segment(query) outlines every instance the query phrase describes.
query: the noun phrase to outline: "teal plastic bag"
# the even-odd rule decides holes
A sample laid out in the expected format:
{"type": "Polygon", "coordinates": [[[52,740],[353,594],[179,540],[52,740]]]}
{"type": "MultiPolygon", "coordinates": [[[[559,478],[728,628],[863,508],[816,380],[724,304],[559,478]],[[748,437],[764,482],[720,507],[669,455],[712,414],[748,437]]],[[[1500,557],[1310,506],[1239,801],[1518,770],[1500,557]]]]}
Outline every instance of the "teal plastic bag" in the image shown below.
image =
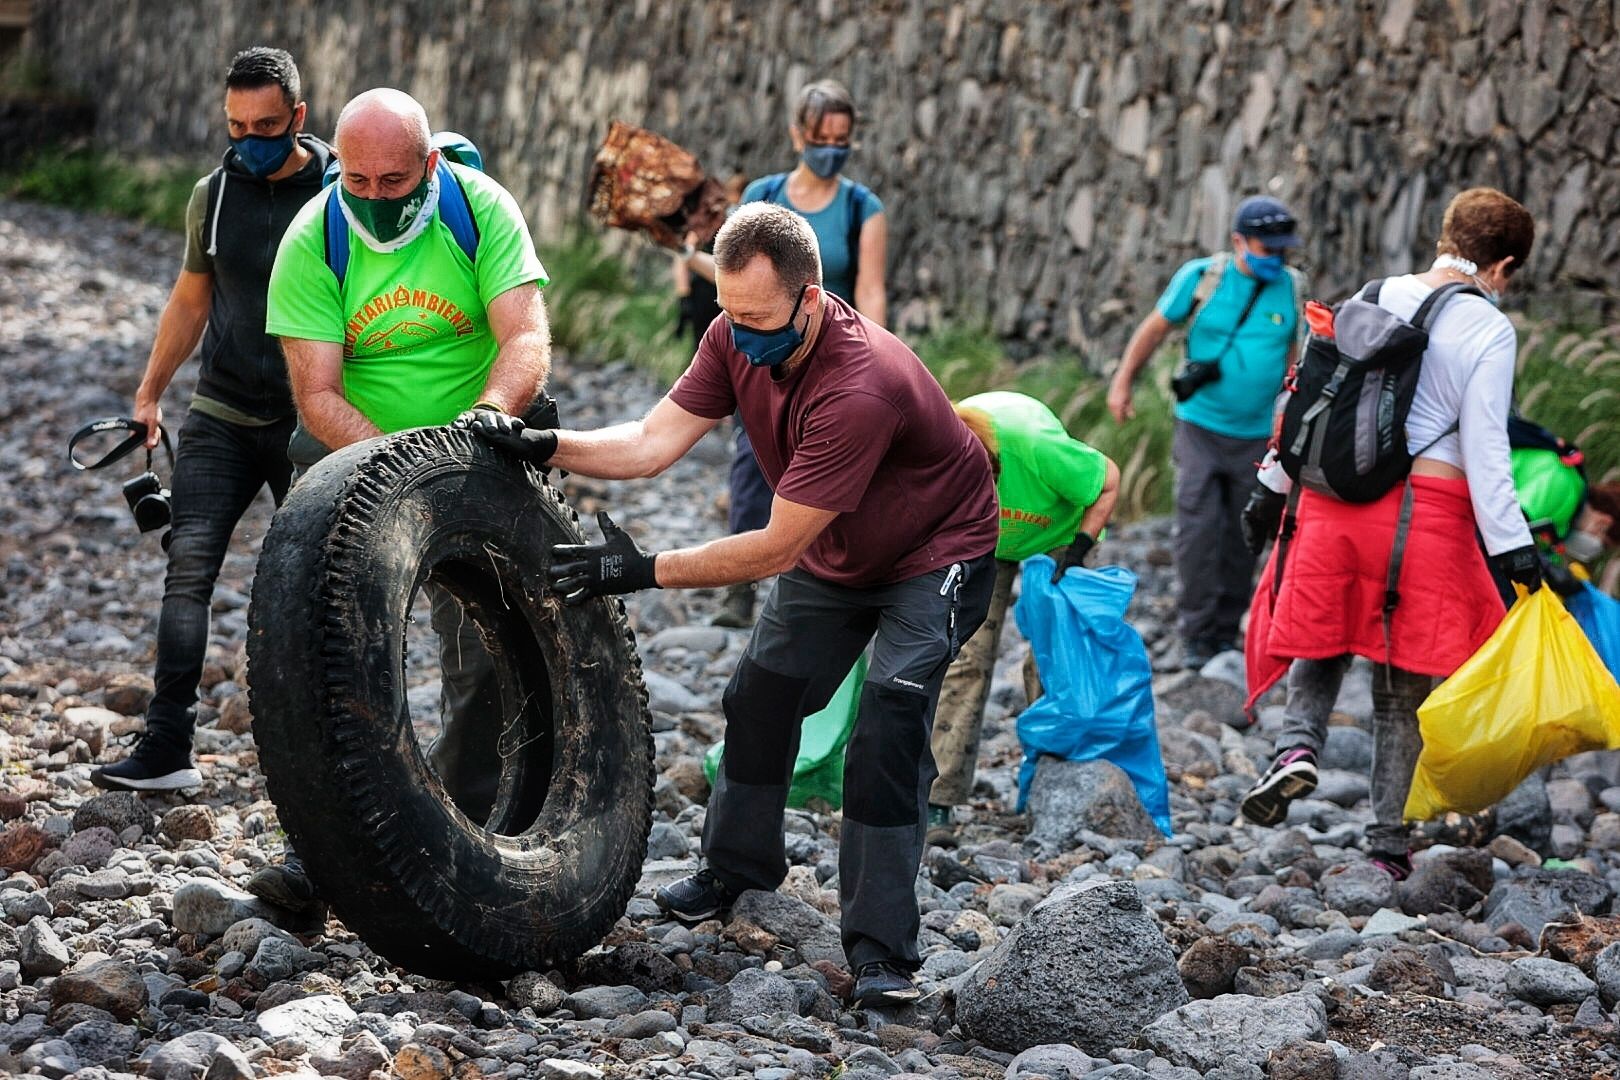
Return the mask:
{"type": "Polygon", "coordinates": [[[1582,629],[1610,672],[1620,680],[1620,603],[1586,582],[1581,592],[1565,601],[1566,606],[1582,629]]]}
{"type": "Polygon", "coordinates": [[[1163,834],[1171,835],[1167,779],[1157,737],[1149,658],[1139,634],[1124,621],[1124,616],[1138,578],[1124,567],[1070,568],[1056,586],[1050,583],[1055,564],[1049,556],[1035,555],[1022,563],[1021,594],[1015,609],[1016,623],[1031,645],[1044,693],[1018,716],[1017,730],[1026,756],[1019,775],[1019,811],[1024,810],[1038,757],[1046,753],[1070,760],[1106,759],[1127,772],[1145,808],[1163,834]]]}
{"type": "MultiPolygon", "coordinates": [[[[864,681],[868,666],[867,657],[863,654],[841,684],[825,708],[805,718],[788,797],[788,807],[803,808],[813,799],[820,800],[834,810],[841,807],[844,766],[844,752],[857,718],[861,685],[864,681]]],[[[711,787],[715,780],[725,745],[723,740],[710,748],[704,757],[704,770],[711,787]]]]}

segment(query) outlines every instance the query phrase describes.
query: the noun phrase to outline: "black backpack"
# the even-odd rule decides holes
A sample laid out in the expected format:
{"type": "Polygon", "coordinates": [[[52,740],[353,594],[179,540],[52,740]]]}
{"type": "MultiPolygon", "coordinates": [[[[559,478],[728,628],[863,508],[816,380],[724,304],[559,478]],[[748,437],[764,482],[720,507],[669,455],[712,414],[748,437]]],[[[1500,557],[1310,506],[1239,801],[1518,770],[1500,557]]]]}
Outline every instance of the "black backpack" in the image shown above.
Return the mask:
{"type": "Polygon", "coordinates": [[[1345,300],[1334,311],[1329,333],[1312,332],[1303,357],[1292,374],[1277,444],[1280,463],[1296,484],[1350,503],[1369,503],[1382,497],[1408,476],[1415,455],[1408,451],[1406,425],[1433,321],[1451,298],[1460,293],[1482,294],[1472,286],[1451,283],[1432,291],[1409,322],[1377,305],[1383,279],[1370,282],[1358,295],[1345,300]]]}

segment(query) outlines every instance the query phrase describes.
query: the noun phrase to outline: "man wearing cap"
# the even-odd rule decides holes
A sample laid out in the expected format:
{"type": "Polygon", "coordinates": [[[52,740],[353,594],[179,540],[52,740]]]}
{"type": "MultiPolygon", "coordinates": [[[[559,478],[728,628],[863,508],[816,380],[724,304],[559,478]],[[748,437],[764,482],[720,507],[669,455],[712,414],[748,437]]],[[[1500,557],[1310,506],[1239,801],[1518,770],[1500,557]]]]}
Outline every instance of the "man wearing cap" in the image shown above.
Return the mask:
{"type": "Polygon", "coordinates": [[[1306,295],[1302,277],[1286,265],[1287,251],[1300,245],[1295,218],[1280,200],[1256,195],[1241,202],[1234,217],[1230,250],[1189,261],[1178,270],[1156,304],[1131,337],[1109,390],[1107,404],[1117,424],[1133,418],[1132,384],[1173,327],[1186,324],[1186,365],[1175,380],[1178,398],[1172,456],[1176,471],[1176,562],[1180,579],[1179,618],[1184,667],[1200,667],[1221,651],[1238,647],[1238,626],[1250,599],[1255,557],[1244,544],[1240,516],[1273,426],[1275,401],[1296,352],[1300,311],[1306,295]]]}

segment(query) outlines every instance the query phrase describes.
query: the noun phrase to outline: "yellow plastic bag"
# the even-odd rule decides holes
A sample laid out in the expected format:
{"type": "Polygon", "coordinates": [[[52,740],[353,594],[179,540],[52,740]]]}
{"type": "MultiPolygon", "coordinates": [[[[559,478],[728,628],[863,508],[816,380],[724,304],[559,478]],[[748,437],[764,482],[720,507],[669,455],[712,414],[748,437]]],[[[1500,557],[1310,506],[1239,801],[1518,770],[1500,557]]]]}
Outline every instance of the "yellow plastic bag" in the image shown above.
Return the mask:
{"type": "Polygon", "coordinates": [[[1580,628],[1550,587],[1525,597],[1523,593],[1485,644],[1431,694],[1418,711],[1423,746],[1403,815],[1408,820],[1426,820],[1448,811],[1478,812],[1500,801],[1537,768],[1579,752],[1620,748],[1620,688],[1580,628]]]}

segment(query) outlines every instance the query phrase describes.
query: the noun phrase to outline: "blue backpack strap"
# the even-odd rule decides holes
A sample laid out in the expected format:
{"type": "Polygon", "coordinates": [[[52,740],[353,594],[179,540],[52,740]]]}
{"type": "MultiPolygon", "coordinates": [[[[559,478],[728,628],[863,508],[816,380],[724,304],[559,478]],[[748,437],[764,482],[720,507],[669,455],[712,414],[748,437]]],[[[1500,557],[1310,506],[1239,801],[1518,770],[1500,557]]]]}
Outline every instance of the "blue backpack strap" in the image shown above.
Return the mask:
{"type": "Polygon", "coordinates": [[[765,190],[761,201],[777,203],[785,188],[790,174],[785,172],[771,177],[771,182],[765,190]]]}
{"type": "Polygon", "coordinates": [[[846,238],[846,244],[849,255],[850,274],[852,282],[858,278],[860,254],[860,238],[864,222],[863,214],[871,195],[870,190],[858,182],[850,180],[850,216],[846,238]]]}
{"type": "Polygon", "coordinates": [[[343,214],[340,203],[339,186],[334,183],[329,186],[324,216],[325,234],[325,261],[341,288],[344,282],[350,251],[349,225],[343,214]]]}
{"type": "Polygon", "coordinates": [[[442,156],[437,171],[440,184],[438,212],[458,244],[469,260],[475,263],[480,239],[478,228],[465,192],[458,178],[442,156]]]}

